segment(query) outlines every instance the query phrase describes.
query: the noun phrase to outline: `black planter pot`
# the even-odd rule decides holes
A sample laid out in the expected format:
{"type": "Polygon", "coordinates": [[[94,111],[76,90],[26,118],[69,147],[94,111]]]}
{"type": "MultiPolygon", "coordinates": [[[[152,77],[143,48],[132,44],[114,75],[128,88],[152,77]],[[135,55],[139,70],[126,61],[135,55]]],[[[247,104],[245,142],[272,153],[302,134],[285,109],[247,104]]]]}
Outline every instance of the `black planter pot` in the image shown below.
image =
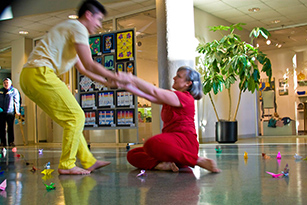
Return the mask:
{"type": "Polygon", "coordinates": [[[237,121],[218,121],[220,122],[216,122],[216,141],[220,143],[233,143],[237,141],[237,121]]]}

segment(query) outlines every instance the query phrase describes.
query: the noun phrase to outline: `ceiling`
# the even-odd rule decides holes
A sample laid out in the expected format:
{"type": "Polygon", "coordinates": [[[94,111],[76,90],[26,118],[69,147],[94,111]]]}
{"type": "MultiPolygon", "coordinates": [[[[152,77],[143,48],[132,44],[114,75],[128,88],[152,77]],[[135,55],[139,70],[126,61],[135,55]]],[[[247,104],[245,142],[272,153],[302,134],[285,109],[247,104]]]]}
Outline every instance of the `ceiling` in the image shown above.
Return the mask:
{"type": "MultiPolygon", "coordinates": [[[[272,45],[267,46],[264,41],[258,42],[263,50],[269,50],[276,49],[276,44],[282,44],[282,48],[299,49],[307,44],[307,0],[208,0],[193,0],[195,7],[208,13],[232,23],[246,23],[244,28],[250,31],[254,27],[264,27],[271,32],[272,45]],[[247,11],[252,8],[260,8],[260,11],[256,12],[247,11]],[[278,20],[281,22],[273,23],[278,20]]],[[[16,4],[12,4],[14,18],[10,20],[0,21],[0,67],[10,69],[11,53],[10,45],[12,41],[20,38],[19,31],[24,30],[28,31],[27,38],[35,39],[44,35],[51,27],[60,22],[67,19],[68,15],[75,14],[79,1],[73,0],[21,0],[16,4]]],[[[139,32],[138,39],[142,39],[143,44],[138,47],[138,56],[142,57],[142,52],[146,52],[150,46],[149,42],[156,34],[156,24],[154,12],[144,12],[139,14],[133,15],[128,18],[123,17],[118,23],[116,27],[123,28],[128,28],[135,27],[139,32]]],[[[155,8],[155,0],[99,0],[106,8],[108,12],[108,16],[103,25],[102,33],[113,29],[112,18],[134,13],[155,8]]]]}

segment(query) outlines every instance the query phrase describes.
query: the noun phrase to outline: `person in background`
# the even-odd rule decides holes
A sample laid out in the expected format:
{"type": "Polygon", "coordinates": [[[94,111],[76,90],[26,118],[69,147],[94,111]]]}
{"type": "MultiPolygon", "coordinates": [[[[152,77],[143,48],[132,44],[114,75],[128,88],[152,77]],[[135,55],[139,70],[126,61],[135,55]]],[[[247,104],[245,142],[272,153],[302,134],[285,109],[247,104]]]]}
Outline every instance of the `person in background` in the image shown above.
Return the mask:
{"type": "Polygon", "coordinates": [[[88,148],[87,144],[82,132],[84,127],[85,119],[85,115],[82,109],[71,92],[58,76],[69,71],[74,65],[80,73],[90,78],[107,86],[111,85],[107,81],[116,80],[124,83],[124,79],[121,79],[97,62],[93,61],[89,44],[89,34],[94,34],[98,29],[102,27],[102,21],[107,13],[103,5],[95,0],[89,0],[82,2],[78,12],[79,19],[75,20],[68,20],[61,23],[52,28],[40,41],[30,55],[27,62],[23,67],[20,77],[20,84],[23,92],[64,129],[63,134],[62,151],[58,168],[58,174],[71,175],[88,174],[92,171],[110,164],[111,162],[96,160],[88,148]],[[83,168],[76,166],[76,158],[78,158],[83,168]]]}
{"type": "Polygon", "coordinates": [[[134,94],[144,98],[154,103],[163,105],[161,113],[161,117],[163,122],[163,126],[162,133],[154,136],[150,138],[145,142],[143,147],[139,147],[131,150],[127,153],[127,159],[130,164],[140,169],[145,169],[168,170],[176,172],[182,167],[193,167],[197,165],[212,172],[219,172],[216,163],[211,159],[198,156],[199,146],[196,133],[194,117],[195,113],[195,106],[194,101],[202,98],[202,88],[200,78],[200,74],[196,71],[187,66],[182,66],[177,71],[172,87],[175,91],[158,88],[147,82],[128,73],[117,73],[121,77],[125,77],[131,84],[122,84],[118,83],[118,86],[125,89],[134,94]]]}
{"type": "Polygon", "coordinates": [[[0,146],[7,146],[6,141],[6,125],[7,123],[8,142],[9,146],[15,146],[14,141],[14,126],[15,114],[20,115],[20,95],[18,90],[12,86],[12,82],[10,78],[6,78],[4,79],[3,80],[3,88],[0,89],[0,138],[1,142],[0,146]]]}

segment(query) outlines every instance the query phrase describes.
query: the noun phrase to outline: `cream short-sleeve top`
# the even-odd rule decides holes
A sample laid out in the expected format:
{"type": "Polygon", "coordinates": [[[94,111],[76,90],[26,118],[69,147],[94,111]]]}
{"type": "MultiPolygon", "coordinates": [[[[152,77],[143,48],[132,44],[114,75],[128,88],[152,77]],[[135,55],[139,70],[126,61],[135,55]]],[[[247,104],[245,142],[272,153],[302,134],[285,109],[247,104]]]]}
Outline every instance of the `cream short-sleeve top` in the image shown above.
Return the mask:
{"type": "Polygon", "coordinates": [[[40,67],[45,66],[51,68],[58,75],[65,73],[71,69],[77,61],[77,54],[75,48],[75,43],[81,44],[85,44],[89,45],[89,36],[87,28],[81,23],[77,20],[68,20],[59,24],[54,27],[42,38],[38,44],[34,49],[30,55],[27,62],[23,67],[40,67]]]}

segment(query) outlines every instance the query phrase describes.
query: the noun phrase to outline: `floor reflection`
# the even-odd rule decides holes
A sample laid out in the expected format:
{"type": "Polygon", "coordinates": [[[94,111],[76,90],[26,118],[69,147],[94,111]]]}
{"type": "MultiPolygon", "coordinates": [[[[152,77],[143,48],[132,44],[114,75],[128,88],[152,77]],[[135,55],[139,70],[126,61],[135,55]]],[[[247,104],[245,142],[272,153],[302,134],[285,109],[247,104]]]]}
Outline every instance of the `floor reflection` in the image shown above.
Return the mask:
{"type": "Polygon", "coordinates": [[[222,172],[218,174],[212,174],[198,167],[181,169],[179,173],[146,170],[146,176],[137,177],[140,171],[129,164],[126,159],[126,147],[118,148],[93,147],[91,151],[98,159],[111,161],[112,164],[87,176],[58,176],[57,168],[61,150],[60,146],[47,144],[36,146],[20,146],[15,154],[9,148],[5,156],[0,157],[0,182],[7,178],[7,186],[5,191],[0,191],[0,204],[125,204],[131,204],[135,205],[152,204],[307,204],[307,192],[305,188],[307,184],[307,161],[294,159],[295,153],[305,158],[307,154],[306,138],[275,138],[243,139],[234,144],[221,144],[213,143],[200,145],[200,155],[215,159],[222,172]],[[287,163],[289,168],[289,177],[274,178],[265,172],[279,173],[284,170],[287,163]],[[41,172],[48,161],[54,171],[48,179],[41,172]],[[45,184],[55,183],[56,190],[47,191],[45,184]],[[277,161],[276,156],[279,151],[281,155],[281,159],[277,161]],[[244,152],[248,153],[248,158],[244,159],[244,152]],[[44,148],[43,153],[39,154],[38,150],[44,148]],[[266,154],[269,158],[262,157],[262,153],[266,154]],[[34,167],[41,170],[33,170],[34,167]]]}

